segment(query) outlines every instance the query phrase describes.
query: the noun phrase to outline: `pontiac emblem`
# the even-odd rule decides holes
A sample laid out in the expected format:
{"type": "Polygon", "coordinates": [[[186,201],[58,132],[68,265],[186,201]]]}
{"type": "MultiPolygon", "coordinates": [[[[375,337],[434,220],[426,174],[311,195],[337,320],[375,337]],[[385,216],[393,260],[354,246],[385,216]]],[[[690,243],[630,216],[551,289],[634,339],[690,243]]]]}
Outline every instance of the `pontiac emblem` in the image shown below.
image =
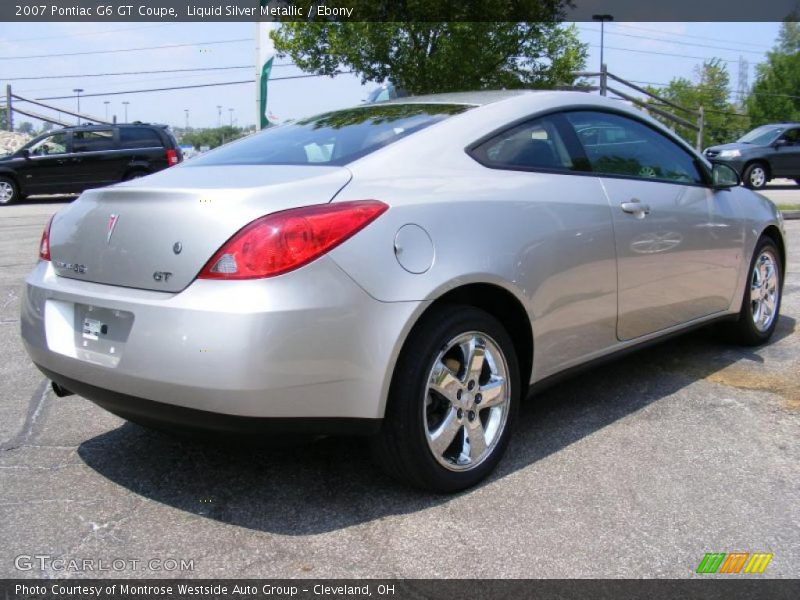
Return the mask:
{"type": "Polygon", "coordinates": [[[116,226],[119,219],[119,214],[110,214],[107,227],[107,244],[110,243],[110,240],[114,232],[116,226]]]}

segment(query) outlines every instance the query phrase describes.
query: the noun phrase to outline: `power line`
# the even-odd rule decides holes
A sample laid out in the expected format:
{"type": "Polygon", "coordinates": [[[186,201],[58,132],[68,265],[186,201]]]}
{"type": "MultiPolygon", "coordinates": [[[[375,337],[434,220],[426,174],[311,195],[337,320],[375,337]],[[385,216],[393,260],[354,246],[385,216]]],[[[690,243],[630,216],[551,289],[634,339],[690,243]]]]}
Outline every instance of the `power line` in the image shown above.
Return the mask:
{"type": "MultiPolygon", "coordinates": [[[[81,98],[128,94],[155,92],[198,88],[223,86],[256,83],[252,78],[247,80],[198,84],[183,86],[173,86],[169,87],[109,92],[86,94],[81,95],[81,98]]],[[[268,79],[270,82],[277,81],[295,79],[328,76],[317,74],[307,74],[303,75],[287,76],[268,79]]],[[[55,96],[35,98],[40,101],[45,100],[74,99],[75,95],[67,95],[65,96],[55,96]]],[[[341,71],[333,75],[349,74],[354,71],[341,71]]]]}
{"type": "Polygon", "coordinates": [[[178,44],[111,50],[103,50],[69,53],[49,54],[24,56],[0,57],[0,60],[16,60],[38,58],[53,58],[71,56],[118,53],[175,48],[195,46],[202,46],[244,42],[252,42],[252,38],[238,38],[240,39],[223,40],[178,44]]]}
{"type": "MultiPolygon", "coordinates": [[[[170,23],[161,23],[163,24],[150,25],[135,27],[116,29],[97,32],[76,33],[70,34],[70,37],[84,37],[137,30],[162,27],[172,24],[170,23]]],[[[52,39],[62,39],[66,36],[62,35],[58,35],[26,38],[19,38],[3,40],[6,42],[19,42],[34,41],[52,39]]]]}
{"type": "MultiPolygon", "coordinates": [[[[749,53],[762,55],[765,53],[761,51],[722,47],[718,46],[673,40],[671,40],[644,35],[631,34],[625,33],[619,33],[610,31],[605,34],[634,38],[651,40],[652,41],[658,41],[670,44],[701,47],[705,48],[735,52],[740,53],[749,53]]],[[[599,33],[600,29],[583,28],[584,31],[596,32],[599,33]]]]}
{"type": "MultiPolygon", "coordinates": [[[[100,77],[130,75],[170,73],[212,71],[246,69],[255,69],[254,65],[244,65],[240,66],[211,67],[197,68],[173,69],[160,70],[138,71],[103,73],[60,75],[52,75],[21,77],[6,77],[0,79],[8,81],[36,80],[51,79],[60,79],[90,77],[100,77]]],[[[282,64],[274,64],[272,68],[281,67],[294,66],[294,63],[286,63],[282,64]]]]}
{"type": "Polygon", "coordinates": [[[731,40],[686,34],[670,32],[662,30],[643,27],[631,25],[627,23],[616,23],[616,27],[623,27],[625,28],[668,35],[676,37],[681,37],[726,43],[730,43],[740,45],[744,45],[769,49],[770,46],[762,44],[750,43],[739,40],[731,40]]]}
{"type": "MultiPolygon", "coordinates": [[[[606,49],[645,54],[649,54],[684,58],[688,58],[705,61],[713,59],[717,59],[723,62],[734,63],[738,62],[738,60],[723,59],[724,58],[701,56],[696,56],[648,50],[639,50],[635,49],[614,47],[606,45],[606,49]]],[[[591,47],[600,47],[596,44],[590,44],[591,47]]]]}

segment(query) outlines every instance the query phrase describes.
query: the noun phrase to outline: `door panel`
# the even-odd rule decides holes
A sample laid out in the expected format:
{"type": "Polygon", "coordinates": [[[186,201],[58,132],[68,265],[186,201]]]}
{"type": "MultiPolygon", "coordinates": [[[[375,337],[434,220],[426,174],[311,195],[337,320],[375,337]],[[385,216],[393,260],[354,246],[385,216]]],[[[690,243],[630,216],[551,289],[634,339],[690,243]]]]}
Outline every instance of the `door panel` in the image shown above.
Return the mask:
{"type": "Polygon", "coordinates": [[[126,157],[126,153],[118,151],[118,142],[115,129],[73,131],[73,142],[71,159],[75,175],[83,189],[108,185],[119,181],[121,176],[122,164],[126,157]]]}
{"type": "Polygon", "coordinates": [[[800,176],[800,134],[800,130],[796,129],[792,129],[787,131],[781,136],[788,144],[774,148],[770,156],[773,177],[788,177],[792,178],[800,176]]]}
{"type": "Polygon", "coordinates": [[[57,193],[69,193],[78,189],[71,169],[68,150],[69,136],[68,132],[58,132],[43,139],[30,148],[30,156],[26,158],[20,158],[14,166],[25,194],[57,193]]]}
{"type": "Polygon", "coordinates": [[[725,210],[718,210],[715,193],[709,188],[657,182],[604,178],[602,182],[611,206],[614,222],[618,268],[618,314],[617,335],[620,340],[629,340],[724,310],[730,306],[737,279],[742,231],[737,227],[735,219],[726,217],[725,210]],[[646,206],[650,211],[646,214],[642,211],[626,212],[629,204],[646,206]]]}

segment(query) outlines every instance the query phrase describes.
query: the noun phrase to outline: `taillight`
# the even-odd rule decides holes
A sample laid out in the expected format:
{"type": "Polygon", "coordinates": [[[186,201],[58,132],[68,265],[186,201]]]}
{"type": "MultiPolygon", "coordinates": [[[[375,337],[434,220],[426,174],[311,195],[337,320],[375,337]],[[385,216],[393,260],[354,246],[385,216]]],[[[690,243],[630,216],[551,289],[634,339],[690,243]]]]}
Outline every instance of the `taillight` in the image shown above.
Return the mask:
{"type": "Polygon", "coordinates": [[[357,233],[388,209],[387,204],[374,200],[363,200],[311,206],[279,212],[262,217],[245,226],[223,245],[204,267],[198,277],[202,279],[252,279],[276,276],[298,268],[321,256],[357,233]]]}
{"type": "Polygon", "coordinates": [[[50,246],[50,232],[51,226],[54,216],[53,214],[48,221],[41,236],[39,254],[39,258],[42,260],[51,261],[50,246]]]}
{"type": "Polygon", "coordinates": [[[177,164],[180,162],[178,154],[175,149],[166,149],[166,157],[168,166],[172,166],[177,164]]]}

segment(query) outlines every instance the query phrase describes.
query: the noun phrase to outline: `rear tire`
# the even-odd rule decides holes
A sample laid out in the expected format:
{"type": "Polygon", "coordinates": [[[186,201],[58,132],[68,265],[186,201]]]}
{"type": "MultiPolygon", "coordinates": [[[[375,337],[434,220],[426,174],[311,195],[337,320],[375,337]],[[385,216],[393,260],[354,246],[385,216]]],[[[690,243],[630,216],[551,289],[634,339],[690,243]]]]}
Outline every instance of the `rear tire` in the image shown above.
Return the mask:
{"type": "Polygon", "coordinates": [[[18,201],[22,198],[21,197],[18,186],[14,180],[8,177],[0,176],[0,206],[5,205],[9,205],[18,201]]]}
{"type": "Polygon", "coordinates": [[[451,493],[476,485],[494,469],[506,449],[517,414],[521,387],[517,359],[512,341],[499,321],[489,314],[473,307],[447,305],[434,310],[423,318],[411,332],[400,355],[393,375],[382,431],[373,440],[373,452],[378,464],[394,478],[416,487],[437,492],[451,493]]]}
{"type": "Polygon", "coordinates": [[[783,272],[779,251],[771,238],[764,236],[757,243],[749,267],[741,310],[737,321],[725,324],[723,330],[729,340],[740,345],[754,346],[766,343],[774,333],[779,317],[782,294],[783,272]]]}
{"type": "Polygon", "coordinates": [[[762,163],[751,163],[745,170],[743,174],[743,181],[746,187],[753,189],[763,189],[766,185],[769,179],[766,166],[762,163]]]}

